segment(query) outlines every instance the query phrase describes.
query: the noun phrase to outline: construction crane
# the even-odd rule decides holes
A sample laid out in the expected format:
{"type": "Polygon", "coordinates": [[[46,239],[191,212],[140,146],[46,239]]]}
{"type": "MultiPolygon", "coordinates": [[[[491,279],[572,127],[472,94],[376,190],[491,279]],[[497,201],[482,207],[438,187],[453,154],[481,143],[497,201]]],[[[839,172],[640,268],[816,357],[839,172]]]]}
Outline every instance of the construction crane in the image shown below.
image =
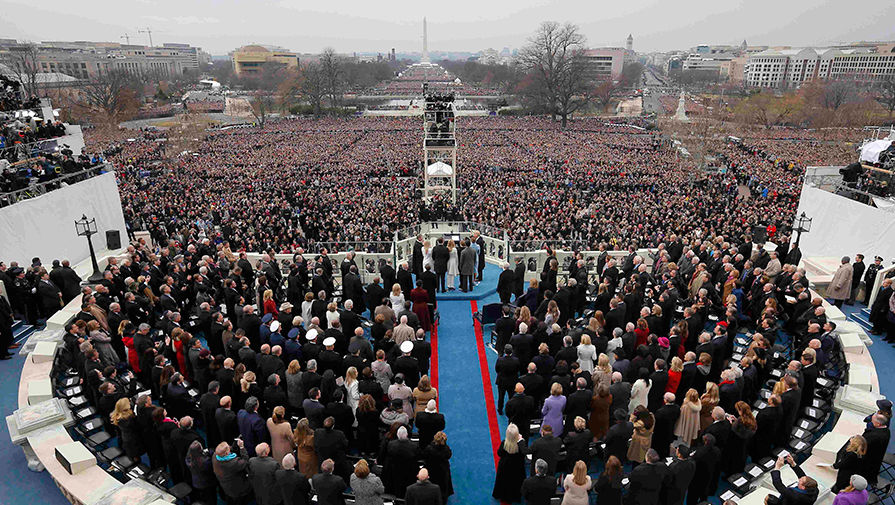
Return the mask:
{"type": "Polygon", "coordinates": [[[144,33],[148,34],[150,43],[150,47],[154,47],[152,39],[152,30],[148,27],[147,26],[145,30],[138,30],[139,33],[144,33]]]}

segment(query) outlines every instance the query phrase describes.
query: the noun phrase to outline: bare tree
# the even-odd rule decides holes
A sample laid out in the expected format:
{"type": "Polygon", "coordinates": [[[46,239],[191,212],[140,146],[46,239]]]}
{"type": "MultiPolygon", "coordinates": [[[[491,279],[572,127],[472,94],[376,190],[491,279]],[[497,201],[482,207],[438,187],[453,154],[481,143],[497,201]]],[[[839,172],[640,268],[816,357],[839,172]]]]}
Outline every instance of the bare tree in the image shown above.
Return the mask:
{"type": "Polygon", "coordinates": [[[319,63],[325,82],[327,93],[330,99],[330,104],[335,107],[341,102],[345,79],[342,58],[337,55],[332,47],[328,47],[322,52],[319,63]]]}
{"type": "Polygon", "coordinates": [[[609,78],[598,83],[591,94],[592,98],[600,107],[602,111],[606,110],[611,102],[613,95],[617,88],[609,78]]]}
{"type": "Polygon", "coordinates": [[[853,101],[856,97],[856,92],[855,83],[842,80],[834,80],[819,85],[818,92],[818,97],[820,104],[825,108],[835,111],[847,103],[853,101]]]}
{"type": "Polygon", "coordinates": [[[895,74],[889,73],[883,81],[878,84],[873,98],[886,109],[890,118],[895,110],[895,74]]]}
{"type": "Polygon", "coordinates": [[[300,88],[301,94],[309,103],[313,107],[315,115],[320,115],[322,111],[322,103],[328,92],[327,82],[325,74],[320,63],[312,63],[303,68],[300,84],[300,88]]]}
{"type": "Polygon", "coordinates": [[[118,70],[112,70],[99,73],[81,86],[75,97],[75,105],[87,111],[89,115],[100,122],[118,123],[134,112],[138,105],[138,91],[140,84],[131,74],[118,70]]]}
{"type": "Polygon", "coordinates": [[[580,57],[587,39],[578,32],[578,27],[570,23],[562,24],[549,21],[541,24],[526,46],[519,52],[518,61],[521,68],[528,72],[531,78],[523,89],[524,93],[531,94],[534,102],[546,105],[553,117],[561,116],[563,128],[567,123],[568,116],[583,107],[589,100],[586,62],[580,57]]]}
{"type": "Polygon", "coordinates": [[[26,99],[32,96],[37,96],[38,92],[38,86],[37,75],[40,71],[40,64],[38,56],[39,49],[36,44],[30,43],[10,47],[7,52],[0,54],[0,63],[6,66],[14,79],[20,83],[26,99]]]}
{"type": "Polygon", "coordinates": [[[275,105],[273,96],[269,92],[259,90],[255,92],[250,100],[250,103],[253,115],[261,127],[265,126],[268,115],[272,113],[274,110],[275,105]]]}

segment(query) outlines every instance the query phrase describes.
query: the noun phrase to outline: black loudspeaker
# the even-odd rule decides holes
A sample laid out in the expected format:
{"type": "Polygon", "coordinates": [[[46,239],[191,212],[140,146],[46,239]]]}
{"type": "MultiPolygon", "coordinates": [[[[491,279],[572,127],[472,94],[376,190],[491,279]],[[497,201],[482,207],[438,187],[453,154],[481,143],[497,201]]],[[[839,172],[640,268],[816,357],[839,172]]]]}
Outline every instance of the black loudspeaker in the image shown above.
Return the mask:
{"type": "Polygon", "coordinates": [[[767,242],[767,230],[766,226],[754,226],[752,232],[753,238],[753,242],[757,244],[761,244],[767,242]]]}
{"type": "Polygon", "coordinates": [[[119,230],[107,230],[106,233],[106,244],[108,250],[116,250],[121,248],[121,239],[119,230]]]}

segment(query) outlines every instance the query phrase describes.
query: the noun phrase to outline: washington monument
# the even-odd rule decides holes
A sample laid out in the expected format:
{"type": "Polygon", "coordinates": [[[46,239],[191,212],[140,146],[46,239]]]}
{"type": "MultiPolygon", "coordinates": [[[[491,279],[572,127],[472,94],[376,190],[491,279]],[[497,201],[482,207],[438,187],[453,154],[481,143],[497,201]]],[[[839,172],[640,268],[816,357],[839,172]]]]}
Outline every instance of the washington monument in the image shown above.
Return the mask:
{"type": "Polygon", "coordinates": [[[428,50],[427,35],[427,22],[425,16],[423,19],[423,50],[421,60],[422,63],[428,63],[430,62],[428,50]]]}

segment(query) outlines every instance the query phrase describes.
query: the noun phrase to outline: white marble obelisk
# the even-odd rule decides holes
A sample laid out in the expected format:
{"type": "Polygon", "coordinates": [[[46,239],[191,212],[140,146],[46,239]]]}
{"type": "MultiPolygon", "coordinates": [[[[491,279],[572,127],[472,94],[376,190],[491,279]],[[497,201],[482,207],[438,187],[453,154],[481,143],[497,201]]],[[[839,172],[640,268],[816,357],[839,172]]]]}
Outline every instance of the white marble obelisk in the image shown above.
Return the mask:
{"type": "Polygon", "coordinates": [[[421,62],[424,63],[430,63],[430,60],[428,51],[427,32],[427,22],[425,16],[423,19],[423,48],[421,62]]]}

